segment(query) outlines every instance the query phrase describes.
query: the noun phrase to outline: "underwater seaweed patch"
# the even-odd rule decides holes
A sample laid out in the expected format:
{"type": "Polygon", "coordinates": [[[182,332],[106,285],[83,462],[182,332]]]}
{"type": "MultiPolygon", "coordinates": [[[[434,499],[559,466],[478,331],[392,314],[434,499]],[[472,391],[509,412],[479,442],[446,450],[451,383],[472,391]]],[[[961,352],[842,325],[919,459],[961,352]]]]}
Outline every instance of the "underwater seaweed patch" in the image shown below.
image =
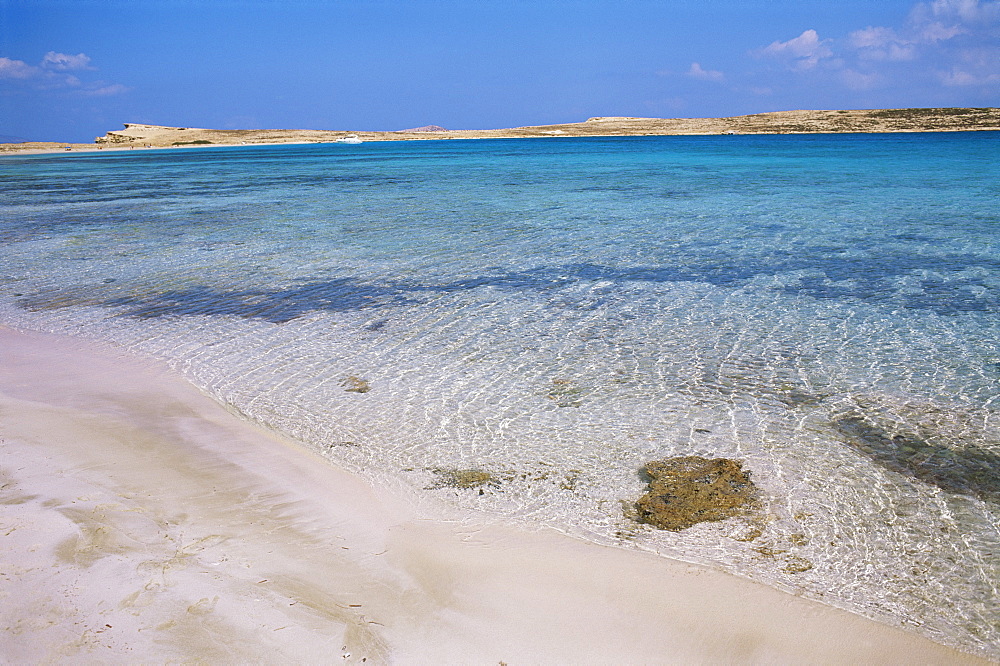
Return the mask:
{"type": "Polygon", "coordinates": [[[883,467],[952,493],[970,495],[989,501],[1000,502],[1000,456],[972,444],[949,446],[930,442],[925,437],[880,425],[871,417],[859,412],[851,412],[833,420],[833,425],[855,449],[883,467]]]}

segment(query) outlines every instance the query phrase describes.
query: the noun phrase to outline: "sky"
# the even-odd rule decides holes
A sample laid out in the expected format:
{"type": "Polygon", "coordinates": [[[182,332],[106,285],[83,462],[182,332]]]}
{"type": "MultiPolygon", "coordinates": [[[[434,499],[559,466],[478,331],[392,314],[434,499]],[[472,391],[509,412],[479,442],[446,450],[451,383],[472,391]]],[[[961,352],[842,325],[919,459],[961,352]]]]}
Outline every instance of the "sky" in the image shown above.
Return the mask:
{"type": "Polygon", "coordinates": [[[89,141],[127,122],[229,129],[247,128],[393,130],[434,124],[450,129],[481,129],[583,121],[592,116],[711,117],[796,109],[1000,106],[1000,0],[486,0],[251,0],[0,0],[0,140],[89,141]]]}

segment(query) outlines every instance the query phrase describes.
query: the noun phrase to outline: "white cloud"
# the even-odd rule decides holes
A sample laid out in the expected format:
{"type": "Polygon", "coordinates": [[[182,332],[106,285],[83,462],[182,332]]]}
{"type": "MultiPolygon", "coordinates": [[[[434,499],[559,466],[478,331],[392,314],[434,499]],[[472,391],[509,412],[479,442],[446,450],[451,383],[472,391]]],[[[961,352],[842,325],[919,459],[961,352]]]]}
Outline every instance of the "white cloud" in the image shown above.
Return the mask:
{"type": "Polygon", "coordinates": [[[706,70],[697,62],[693,62],[687,73],[688,76],[696,79],[712,81],[720,81],[725,77],[721,71],[713,70],[706,70]]]}
{"type": "Polygon", "coordinates": [[[930,2],[918,2],[911,11],[909,18],[909,28],[920,41],[931,43],[946,41],[961,35],[967,35],[974,39],[981,38],[1000,37],[1000,1],[996,0],[984,2],[977,0],[934,0],[930,2]]]}
{"type": "Polygon", "coordinates": [[[857,50],[860,57],[873,60],[906,61],[916,58],[916,48],[913,42],[899,37],[893,29],[884,27],[873,27],[869,27],[849,33],[847,44],[857,50]]]}
{"type": "Polygon", "coordinates": [[[19,79],[23,80],[33,78],[39,74],[38,68],[29,65],[23,61],[10,59],[5,57],[0,57],[0,79],[19,79]]]}
{"type": "Polygon", "coordinates": [[[916,60],[923,69],[923,73],[935,75],[939,83],[949,86],[971,86],[995,84],[1000,77],[1000,0],[932,0],[915,3],[907,21],[899,32],[887,27],[869,27],[851,34],[848,41],[860,59],[895,61],[916,60]]]}
{"type": "Polygon", "coordinates": [[[89,96],[111,96],[125,93],[130,89],[121,84],[108,84],[96,88],[81,90],[82,93],[89,96]]]}
{"type": "Polygon", "coordinates": [[[89,66],[91,59],[83,53],[72,55],[50,51],[46,53],[41,62],[41,67],[45,69],[57,71],[65,71],[91,69],[89,66]]]}
{"type": "MultiPolygon", "coordinates": [[[[804,30],[800,35],[786,41],[775,41],[750,53],[782,64],[794,71],[811,72],[810,82],[845,91],[908,91],[933,94],[926,98],[933,99],[950,88],[947,99],[994,103],[1000,90],[1000,0],[912,0],[911,9],[906,19],[895,25],[870,25],[824,39],[813,29],[804,30]]],[[[776,91],[810,83],[805,81],[789,81],[786,74],[777,84],[779,74],[771,67],[756,83],[774,86],[776,91]]],[[[693,64],[689,75],[696,75],[693,64]]],[[[866,94],[865,99],[877,99],[866,94]]]]}
{"type": "Polygon", "coordinates": [[[978,69],[992,70],[1000,73],[1000,43],[976,47],[972,47],[959,50],[958,57],[966,66],[978,69]]]}
{"type": "Polygon", "coordinates": [[[921,24],[916,32],[916,36],[918,40],[926,43],[934,43],[949,40],[966,32],[963,28],[957,25],[946,25],[938,20],[921,24]]]}
{"type": "Polygon", "coordinates": [[[923,17],[931,16],[948,21],[953,20],[968,24],[985,23],[1000,21],[1000,2],[995,0],[983,2],[979,0],[934,0],[930,2],[922,2],[917,4],[911,12],[911,18],[920,21],[923,17]]]}
{"type": "Polygon", "coordinates": [[[869,26],[861,30],[854,31],[849,35],[848,40],[849,44],[855,48],[877,48],[882,47],[897,40],[895,31],[890,28],[869,26]]]}
{"type": "Polygon", "coordinates": [[[982,74],[976,74],[956,68],[954,68],[949,72],[943,72],[939,74],[942,83],[946,85],[959,87],[964,86],[969,86],[992,85],[1000,83],[1000,74],[996,73],[982,74]]]}
{"type": "Polygon", "coordinates": [[[853,90],[867,90],[876,87],[882,77],[876,73],[866,73],[847,68],[840,73],[841,81],[849,88],[853,90]]]}
{"type": "Polygon", "coordinates": [[[799,36],[784,42],[776,41],[759,51],[762,55],[790,60],[794,69],[803,70],[810,69],[816,66],[821,59],[834,55],[829,46],[830,40],[821,40],[815,30],[807,29],[799,36]]]}
{"type": "Polygon", "coordinates": [[[941,73],[940,78],[945,85],[956,86],[974,85],[977,82],[975,77],[969,73],[956,69],[954,69],[950,72],[941,73]]]}
{"type": "Polygon", "coordinates": [[[86,80],[85,71],[97,69],[90,65],[92,59],[84,53],[73,55],[53,51],[49,51],[43,57],[38,66],[30,65],[26,62],[5,57],[0,57],[0,81],[6,80],[8,85],[25,86],[30,89],[38,91],[70,91],[87,96],[107,96],[121,94],[129,90],[125,86],[98,80],[86,80]]]}
{"type": "Polygon", "coordinates": [[[906,61],[915,59],[917,54],[914,44],[903,42],[889,44],[887,48],[883,50],[873,50],[866,55],[873,59],[882,59],[892,61],[906,61]]]}

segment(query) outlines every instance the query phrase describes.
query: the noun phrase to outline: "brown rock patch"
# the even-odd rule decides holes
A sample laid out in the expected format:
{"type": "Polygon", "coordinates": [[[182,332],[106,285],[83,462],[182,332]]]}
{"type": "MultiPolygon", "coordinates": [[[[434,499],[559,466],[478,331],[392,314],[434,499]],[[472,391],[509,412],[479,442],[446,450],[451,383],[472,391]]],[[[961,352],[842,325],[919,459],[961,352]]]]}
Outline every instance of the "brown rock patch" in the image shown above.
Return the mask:
{"type": "Polygon", "coordinates": [[[346,392],[365,393],[371,390],[369,382],[356,376],[350,376],[340,381],[346,392]]]}
{"type": "Polygon", "coordinates": [[[722,458],[709,459],[696,456],[685,456],[649,462],[642,469],[649,480],[649,491],[635,503],[638,520],[661,529],[680,531],[701,522],[718,521],[747,514],[758,506],[757,491],[748,472],[743,471],[741,461],[722,458]]]}
{"type": "Polygon", "coordinates": [[[482,469],[462,469],[436,468],[431,470],[438,478],[428,489],[452,488],[469,489],[488,487],[499,487],[500,479],[490,472],[482,469]]]}

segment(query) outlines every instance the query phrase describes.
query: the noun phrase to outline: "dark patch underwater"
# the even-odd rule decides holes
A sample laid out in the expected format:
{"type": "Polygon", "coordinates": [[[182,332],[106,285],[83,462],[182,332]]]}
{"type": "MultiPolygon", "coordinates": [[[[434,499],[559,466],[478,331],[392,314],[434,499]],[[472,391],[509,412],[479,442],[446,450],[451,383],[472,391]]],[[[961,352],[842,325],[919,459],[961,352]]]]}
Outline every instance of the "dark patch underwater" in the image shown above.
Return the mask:
{"type": "Polygon", "coordinates": [[[973,496],[993,502],[1000,502],[1000,456],[974,445],[956,446],[944,446],[931,443],[915,435],[903,433],[892,433],[859,414],[849,414],[834,420],[834,426],[857,450],[885,468],[935,486],[948,492],[973,496]]]}
{"type": "Polygon", "coordinates": [[[802,269],[824,272],[825,277],[811,275],[799,278],[797,284],[777,288],[785,293],[821,299],[852,300],[908,309],[927,310],[943,315],[1000,310],[1000,298],[983,279],[971,277],[921,279],[921,292],[901,292],[890,280],[923,269],[950,273],[974,265],[1000,270],[1000,262],[955,257],[910,259],[892,256],[876,258],[830,259],[818,261],[789,259],[768,264],[705,262],[671,266],[613,267],[590,263],[579,263],[517,271],[504,271],[436,284],[367,281],[351,277],[306,281],[290,288],[227,290],[201,284],[185,289],[164,291],[155,295],[122,296],[119,288],[111,298],[102,299],[87,286],[23,298],[18,304],[31,311],[81,304],[124,308],[124,315],[145,319],[169,315],[228,315],[284,323],[312,311],[339,312],[413,303],[420,294],[443,294],[487,287],[508,291],[552,291],[582,282],[609,282],[618,286],[631,282],[666,283],[697,282],[726,287],[739,287],[760,276],[771,276],[802,269]],[[974,294],[971,287],[978,287],[982,295],[974,294]]]}

